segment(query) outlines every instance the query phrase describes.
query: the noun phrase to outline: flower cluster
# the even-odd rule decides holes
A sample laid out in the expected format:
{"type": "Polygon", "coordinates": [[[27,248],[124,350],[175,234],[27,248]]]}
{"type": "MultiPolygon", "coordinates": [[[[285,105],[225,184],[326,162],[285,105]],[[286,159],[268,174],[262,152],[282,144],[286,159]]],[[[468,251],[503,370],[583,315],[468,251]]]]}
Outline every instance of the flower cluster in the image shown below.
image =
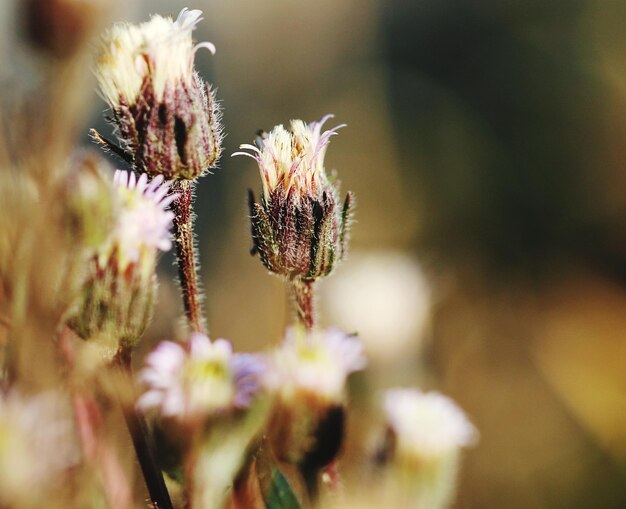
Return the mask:
{"type": "Polygon", "coordinates": [[[258,147],[245,143],[239,147],[246,151],[237,152],[232,155],[244,155],[255,159],[259,166],[263,187],[263,195],[260,203],[256,203],[252,192],[250,196],[250,209],[254,247],[254,252],[258,252],[263,263],[271,272],[290,278],[312,280],[330,273],[346,252],[347,232],[351,209],[351,194],[347,194],[343,207],[339,206],[338,191],[328,176],[324,167],[324,156],[331,138],[343,124],[322,132],[323,125],[333,115],[327,115],[319,121],[307,124],[300,120],[292,120],[290,132],[281,125],[277,126],[268,134],[264,133],[257,138],[258,147]]]}
{"type": "Polygon", "coordinates": [[[117,24],[105,35],[96,73],[102,94],[112,110],[114,123],[125,156],[138,169],[152,176],[161,175],[168,179],[194,179],[216,164],[221,150],[221,128],[219,122],[220,113],[210,86],[203,81],[194,69],[194,58],[198,48],[206,48],[214,54],[215,48],[210,42],[203,42],[194,46],[191,34],[202,17],[202,11],[183,9],[175,21],[156,15],[141,25],[117,24]]]}

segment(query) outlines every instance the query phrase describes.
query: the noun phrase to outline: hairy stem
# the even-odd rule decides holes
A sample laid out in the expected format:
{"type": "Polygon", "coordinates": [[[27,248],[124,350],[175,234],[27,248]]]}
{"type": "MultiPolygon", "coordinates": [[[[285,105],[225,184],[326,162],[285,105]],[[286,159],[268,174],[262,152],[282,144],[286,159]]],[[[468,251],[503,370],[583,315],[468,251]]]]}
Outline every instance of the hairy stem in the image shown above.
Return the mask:
{"type": "Polygon", "coordinates": [[[175,215],[174,222],[174,230],[178,271],[182,294],[185,313],[191,328],[194,332],[207,332],[206,323],[203,316],[201,304],[202,298],[198,280],[197,263],[197,258],[194,241],[193,221],[194,217],[192,208],[193,202],[193,182],[184,180],[175,182],[172,186],[172,190],[178,194],[178,198],[172,205],[172,209],[175,215]]]}
{"type": "MultiPolygon", "coordinates": [[[[121,393],[119,397],[124,416],[146,484],[152,504],[153,509],[174,509],[165,483],[162,471],[155,456],[154,447],[144,416],[134,406],[126,404],[121,393]]],[[[122,375],[127,381],[131,381],[131,359],[130,350],[121,349],[116,356],[115,363],[118,367],[122,375]]]]}
{"type": "Polygon", "coordinates": [[[312,330],[315,324],[314,281],[296,278],[291,280],[290,281],[290,286],[295,306],[297,317],[300,323],[304,326],[307,331],[312,330]]]}

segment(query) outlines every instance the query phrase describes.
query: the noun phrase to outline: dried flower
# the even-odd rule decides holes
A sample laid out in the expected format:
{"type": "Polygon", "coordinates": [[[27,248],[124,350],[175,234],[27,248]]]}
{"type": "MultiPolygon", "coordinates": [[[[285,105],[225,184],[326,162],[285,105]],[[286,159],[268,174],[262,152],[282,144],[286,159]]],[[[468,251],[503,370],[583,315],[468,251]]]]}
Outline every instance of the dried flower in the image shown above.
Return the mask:
{"type": "Polygon", "coordinates": [[[244,155],[255,159],[259,166],[263,188],[263,196],[260,203],[255,202],[254,195],[250,193],[250,208],[254,246],[253,253],[258,252],[264,265],[272,272],[291,278],[297,277],[308,281],[329,274],[346,253],[347,233],[352,199],[349,192],[341,209],[338,205],[339,200],[337,189],[324,169],[324,155],[331,138],[343,124],[322,132],[322,126],[333,115],[327,115],[318,122],[307,124],[300,120],[292,120],[290,132],[281,125],[277,126],[268,134],[264,133],[257,138],[258,147],[245,143],[239,147],[250,152],[237,152],[232,155],[244,155]]]}
{"type": "Polygon", "coordinates": [[[172,417],[182,421],[194,422],[229,413],[234,410],[247,408],[261,387],[261,378],[265,368],[262,362],[257,356],[233,354],[231,344],[222,338],[212,342],[205,334],[193,333],[185,345],[169,341],[163,341],[146,358],[146,366],[140,374],[139,378],[149,389],[138,399],[138,406],[143,409],[158,408],[163,417],[172,417]]]}
{"type": "MultiPolygon", "coordinates": [[[[152,176],[161,175],[168,179],[195,179],[217,163],[221,149],[221,127],[219,123],[220,113],[210,86],[203,81],[194,69],[194,58],[198,49],[205,48],[214,53],[216,48],[208,41],[193,46],[191,34],[202,17],[202,11],[183,9],[176,20],[155,15],[148,21],[137,26],[125,23],[116,25],[105,35],[96,73],[102,95],[111,107],[118,137],[122,144],[123,156],[133,163],[137,169],[152,176]]],[[[117,148],[95,133],[97,139],[117,152],[117,148]]]]}
{"type": "Polygon", "coordinates": [[[117,211],[116,224],[105,242],[97,248],[88,263],[88,272],[77,308],[69,322],[71,327],[83,338],[100,340],[108,355],[114,354],[119,345],[133,346],[143,332],[153,308],[156,263],[158,252],[167,250],[171,248],[170,231],[173,213],[166,208],[176,198],[176,194],[169,194],[169,186],[163,182],[163,177],[159,176],[150,181],[144,173],[137,179],[133,173],[118,171],[114,175],[113,190],[117,211]]]}
{"type": "Polygon", "coordinates": [[[444,509],[450,506],[455,491],[460,449],[472,445],[477,439],[478,433],[465,415],[451,399],[436,392],[424,393],[416,389],[393,389],[387,391],[384,398],[384,412],[388,428],[385,455],[388,460],[386,473],[383,484],[386,498],[396,506],[419,509],[444,509]]]}
{"type": "Polygon", "coordinates": [[[281,347],[275,351],[272,360],[272,372],[269,376],[269,383],[276,393],[276,402],[273,416],[269,428],[269,440],[275,454],[281,459],[312,469],[318,468],[330,462],[336,455],[341,445],[343,435],[345,415],[344,409],[346,380],[351,373],[363,369],[366,364],[360,341],[355,337],[345,335],[337,330],[318,331],[306,333],[300,329],[290,329],[281,347]]]}
{"type": "Polygon", "coordinates": [[[8,507],[35,507],[45,505],[45,491],[55,487],[63,470],[77,463],[79,459],[79,455],[73,423],[66,415],[71,415],[68,403],[58,394],[50,392],[31,397],[24,397],[14,391],[4,395],[0,393],[0,505],[8,507]]]}

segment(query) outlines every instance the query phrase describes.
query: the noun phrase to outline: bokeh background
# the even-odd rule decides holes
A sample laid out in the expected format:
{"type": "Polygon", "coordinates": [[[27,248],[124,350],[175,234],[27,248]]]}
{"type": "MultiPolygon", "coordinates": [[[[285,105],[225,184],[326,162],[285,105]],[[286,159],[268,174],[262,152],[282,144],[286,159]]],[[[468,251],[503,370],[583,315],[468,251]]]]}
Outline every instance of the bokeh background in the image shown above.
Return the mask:
{"type": "MultiPolygon", "coordinates": [[[[197,224],[207,311],[212,337],[228,337],[238,349],[261,349],[280,340],[290,313],[282,283],[269,275],[251,255],[245,191],[261,187],[253,161],[230,157],[240,143],[252,141],[255,131],[297,118],[314,121],[329,112],[348,127],[333,139],[327,154],[327,168],[337,170],[344,191],[353,190],[358,200],[349,258],[320,288],[321,323],[359,332],[370,354],[370,372],[356,383],[353,422],[356,435],[367,441],[372,404],[381,388],[411,384],[444,392],[456,399],[482,433],[479,445],[467,452],[461,474],[457,507],[483,509],[623,509],[626,505],[626,5],[623,0],[250,0],[139,1],[72,0],[86,5],[106,3],[108,20],[144,21],[151,12],[175,16],[182,7],[200,8],[206,14],[194,37],[217,45],[217,55],[199,52],[196,64],[202,75],[216,86],[224,110],[225,148],[219,169],[201,181],[197,191],[197,224]]],[[[36,88],[42,64],[23,19],[25,0],[3,0],[0,4],[0,82],[3,99],[36,88]]],[[[163,257],[159,308],[145,344],[179,334],[179,306],[170,257],[163,257]]],[[[101,118],[105,103],[94,92],[86,96],[81,145],[90,145],[85,132],[93,125],[107,133],[101,118]]]]}

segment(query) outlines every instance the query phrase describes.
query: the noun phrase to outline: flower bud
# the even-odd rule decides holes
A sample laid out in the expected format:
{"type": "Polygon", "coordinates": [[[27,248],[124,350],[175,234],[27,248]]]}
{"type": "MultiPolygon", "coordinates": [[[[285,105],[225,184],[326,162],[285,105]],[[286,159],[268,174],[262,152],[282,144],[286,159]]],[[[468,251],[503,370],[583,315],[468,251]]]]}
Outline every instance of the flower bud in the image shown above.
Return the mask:
{"type": "Polygon", "coordinates": [[[264,265],[273,273],[291,278],[312,280],[329,274],[346,253],[348,228],[352,204],[350,192],[346,196],[343,207],[339,204],[337,188],[327,175],[324,166],[324,155],[330,139],[343,125],[321,132],[322,126],[333,115],[328,115],[320,121],[307,124],[300,120],[292,120],[290,132],[281,125],[275,127],[269,134],[263,133],[257,138],[258,147],[246,144],[239,147],[251,152],[237,152],[232,155],[246,155],[256,160],[259,165],[263,187],[263,195],[259,204],[255,202],[254,196],[251,191],[249,203],[252,224],[253,254],[258,253],[264,265]]]}
{"type": "Polygon", "coordinates": [[[145,173],[138,179],[131,173],[116,171],[113,188],[117,215],[114,229],[88,260],[87,274],[76,309],[68,323],[82,338],[96,341],[104,348],[106,356],[112,356],[120,346],[133,347],[145,329],[153,309],[155,288],[155,274],[158,251],[167,251],[171,246],[169,234],[173,213],[165,209],[177,196],[168,193],[169,189],[160,176],[149,182],[145,173]]]}
{"type": "Polygon", "coordinates": [[[202,15],[201,11],[183,9],[176,20],[155,15],[148,21],[137,26],[129,24],[117,24],[105,35],[102,51],[98,61],[96,73],[102,95],[112,109],[112,120],[123,149],[116,148],[95,133],[97,139],[117,152],[121,150],[122,154],[138,170],[152,176],[162,175],[167,179],[195,179],[215,165],[221,152],[221,138],[220,113],[211,87],[203,81],[194,69],[195,51],[203,47],[215,52],[214,46],[207,41],[193,46],[191,34],[202,15]]]}
{"type": "Polygon", "coordinates": [[[345,393],[346,380],[351,373],[363,369],[366,363],[359,340],[334,329],[305,333],[302,329],[290,329],[283,345],[274,352],[270,384],[276,393],[276,402],[273,416],[268,429],[268,438],[274,452],[279,459],[311,468],[319,468],[329,463],[337,454],[343,438],[345,393]]]}
{"type": "Polygon", "coordinates": [[[387,425],[386,449],[381,456],[386,458],[387,464],[386,489],[390,500],[399,506],[418,509],[443,509],[448,507],[452,501],[455,490],[460,449],[476,442],[478,433],[465,415],[451,399],[436,392],[424,393],[415,389],[393,389],[387,391],[384,398],[384,413],[387,425]]]}

